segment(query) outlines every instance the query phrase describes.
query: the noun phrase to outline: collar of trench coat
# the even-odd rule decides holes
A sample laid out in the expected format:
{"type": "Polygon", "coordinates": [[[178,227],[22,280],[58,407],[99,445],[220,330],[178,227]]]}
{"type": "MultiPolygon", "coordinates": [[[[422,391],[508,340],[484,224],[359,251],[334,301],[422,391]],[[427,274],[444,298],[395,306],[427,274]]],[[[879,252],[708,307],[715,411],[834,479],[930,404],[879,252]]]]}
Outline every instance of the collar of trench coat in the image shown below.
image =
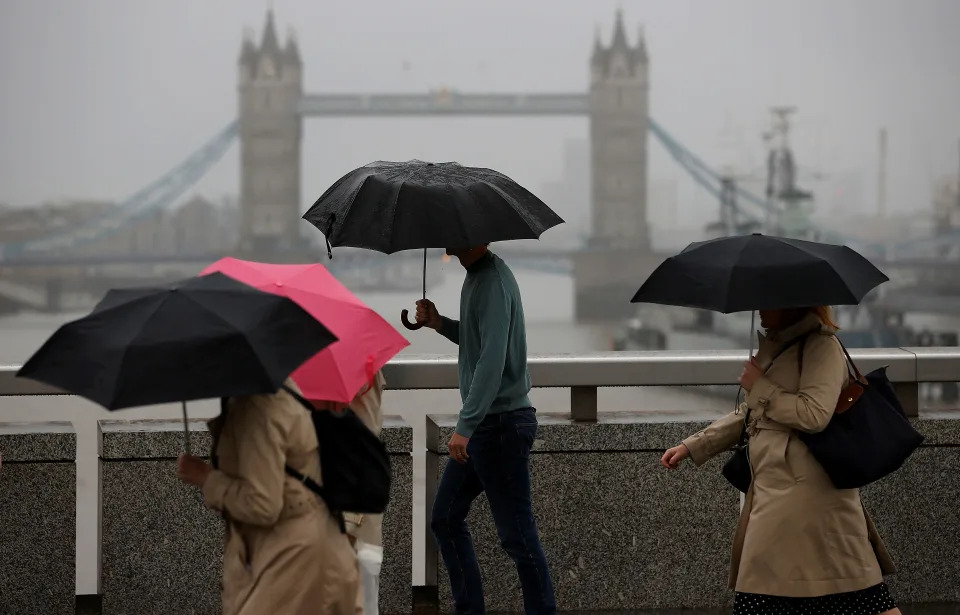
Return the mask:
{"type": "Polygon", "coordinates": [[[781,348],[800,337],[816,332],[829,335],[835,334],[838,330],[822,322],[816,313],[810,312],[795,323],[779,331],[768,330],[766,334],[758,332],[758,345],[757,360],[760,364],[762,369],[766,369],[781,348]]]}

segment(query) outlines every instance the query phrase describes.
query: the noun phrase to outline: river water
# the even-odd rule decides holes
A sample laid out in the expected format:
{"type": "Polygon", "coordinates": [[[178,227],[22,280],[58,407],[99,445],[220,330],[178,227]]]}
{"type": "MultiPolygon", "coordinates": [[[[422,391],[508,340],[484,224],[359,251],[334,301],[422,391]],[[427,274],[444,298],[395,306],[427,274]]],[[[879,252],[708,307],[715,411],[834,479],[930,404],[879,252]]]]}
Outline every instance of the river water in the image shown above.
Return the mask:
{"type": "MultiPolygon", "coordinates": [[[[78,594],[97,594],[97,499],[98,487],[96,421],[100,419],[180,418],[180,406],[160,406],[110,413],[82,399],[66,397],[3,398],[0,422],[71,420],[77,432],[77,588],[78,594]]],[[[573,325],[573,282],[569,276],[517,271],[528,322],[528,346],[530,354],[573,353],[611,349],[611,328],[573,325]]],[[[384,398],[384,413],[403,417],[414,429],[414,584],[423,582],[424,508],[424,446],[426,414],[456,413],[460,405],[457,391],[388,391],[384,398]]],[[[732,401],[689,388],[679,389],[650,387],[600,390],[600,410],[649,410],[658,414],[701,418],[719,415],[728,409],[732,401]]],[[[60,324],[82,315],[78,313],[50,314],[23,313],[0,318],[0,365],[22,364],[60,324]]],[[[463,271],[457,263],[437,263],[432,266],[443,267],[443,281],[427,292],[443,314],[457,314],[463,271]]],[[[408,294],[360,291],[356,294],[399,328],[399,310],[412,307],[417,295],[415,288],[408,294]]],[[[455,354],[455,347],[431,330],[409,332],[400,328],[412,344],[403,354],[455,354]]],[[[666,341],[669,349],[717,349],[734,347],[734,343],[723,338],[670,332],[666,341]]],[[[569,393],[562,389],[536,389],[531,396],[540,411],[569,412],[569,393]]],[[[219,409],[213,401],[189,404],[191,417],[212,417],[219,409]]]]}

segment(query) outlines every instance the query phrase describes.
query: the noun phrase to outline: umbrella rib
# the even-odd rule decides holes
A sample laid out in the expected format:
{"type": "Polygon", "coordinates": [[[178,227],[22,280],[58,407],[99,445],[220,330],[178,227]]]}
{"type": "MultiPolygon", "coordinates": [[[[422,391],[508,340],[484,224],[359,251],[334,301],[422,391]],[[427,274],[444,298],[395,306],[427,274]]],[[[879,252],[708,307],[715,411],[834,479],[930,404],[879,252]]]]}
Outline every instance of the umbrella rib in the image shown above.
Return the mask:
{"type": "Polygon", "coordinates": [[[390,230],[387,248],[388,254],[392,253],[395,243],[395,238],[397,230],[396,220],[398,215],[399,207],[399,199],[400,193],[406,184],[406,180],[402,180],[392,195],[391,205],[392,207],[390,225],[390,230]]]}
{"type": "MultiPolygon", "coordinates": [[[[338,362],[337,360],[331,361],[341,384],[346,391],[346,380],[338,362]]],[[[320,351],[326,350],[333,347],[335,344],[339,343],[339,339],[326,348],[320,351]]],[[[350,400],[346,403],[350,404],[353,400],[353,395],[350,395],[350,400]]],[[[314,355],[315,358],[318,355],[314,355]]]]}
{"type": "MultiPolygon", "coordinates": [[[[360,193],[366,183],[373,175],[373,172],[364,177],[355,190],[352,191],[348,202],[351,204],[357,201],[356,195],[360,193]]],[[[343,216],[343,219],[339,221],[339,229],[345,229],[347,222],[350,218],[353,208],[352,206],[348,206],[343,216]]],[[[330,237],[326,237],[327,241],[330,241],[333,246],[333,239],[330,237]]],[[[330,230],[332,235],[333,233],[332,224],[330,230]]],[[[336,215],[332,211],[331,215],[336,215]]]]}
{"type": "Polygon", "coordinates": [[[493,191],[499,196],[508,204],[510,209],[520,220],[523,225],[532,233],[536,234],[536,237],[539,241],[539,235],[536,230],[532,228],[527,218],[522,215],[516,204],[516,200],[499,187],[487,180],[481,180],[481,184],[487,187],[493,191]]]}
{"type": "MultiPolygon", "coordinates": [[[[458,203],[454,209],[455,211],[460,233],[459,233],[468,244],[472,243],[472,239],[469,235],[466,223],[463,217],[463,208],[459,205],[460,201],[454,198],[454,203],[458,203]]],[[[464,192],[476,203],[476,195],[471,192],[467,187],[463,187],[464,192]]],[[[461,246],[464,247],[474,247],[472,246],[461,246]]]]}
{"type": "Polygon", "coordinates": [[[146,294],[111,306],[98,311],[98,313],[102,314],[106,314],[115,310],[122,307],[127,307],[140,301],[143,301],[147,299],[155,298],[156,294],[150,293],[152,294],[146,294]]]}
{"type": "MultiPolygon", "coordinates": [[[[166,301],[169,295],[166,295],[161,298],[146,317],[143,320],[138,331],[131,336],[128,342],[122,350],[115,375],[115,382],[119,382],[123,366],[125,362],[126,356],[134,342],[142,333],[147,322],[156,314],[166,301]]],[[[117,390],[115,386],[112,392],[109,407],[115,406],[117,395],[117,390]]]]}
{"type": "MultiPolygon", "coordinates": [[[[251,351],[257,362],[266,374],[270,373],[264,364],[256,348],[251,344],[249,339],[245,333],[237,326],[233,323],[229,321],[220,314],[201,303],[193,297],[189,295],[182,295],[191,301],[207,312],[211,314],[235,330],[242,333],[241,337],[243,341],[251,351]]],[[[293,300],[288,298],[292,302],[293,300]]]]}
{"type": "Polygon", "coordinates": [[[725,285],[723,305],[728,308],[730,305],[731,284],[740,259],[749,244],[749,238],[739,248],[734,264],[729,269],[729,274],[727,280],[727,284],[725,285]]]}

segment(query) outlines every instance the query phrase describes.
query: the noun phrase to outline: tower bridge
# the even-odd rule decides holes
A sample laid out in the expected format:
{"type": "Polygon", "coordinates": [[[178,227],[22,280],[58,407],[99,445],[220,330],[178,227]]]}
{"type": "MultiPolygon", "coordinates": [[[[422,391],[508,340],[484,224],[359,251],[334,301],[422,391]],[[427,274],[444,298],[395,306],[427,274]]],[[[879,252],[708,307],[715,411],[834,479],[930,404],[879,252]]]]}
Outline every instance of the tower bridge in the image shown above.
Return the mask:
{"type": "MultiPolygon", "coordinates": [[[[239,240],[234,255],[265,260],[316,260],[318,254],[301,241],[303,197],[301,190],[303,121],[309,117],[416,116],[577,116],[589,121],[591,178],[591,232],[580,250],[545,252],[511,254],[518,265],[574,275],[577,319],[616,319],[632,314],[635,307],[622,300],[625,287],[636,286],[664,257],[652,251],[647,218],[648,139],[651,134],[698,185],[718,199],[726,219],[757,222],[771,210],[768,201],[734,186],[649,117],[650,59],[642,34],[630,42],[622,13],[618,11],[609,45],[597,37],[589,62],[589,86],[585,92],[468,93],[445,89],[424,93],[309,93],[303,86],[303,59],[295,39],[279,40],[272,10],[258,39],[244,38],[238,60],[238,117],[176,167],[111,210],[79,226],[18,243],[0,244],[0,263],[7,285],[0,292],[8,301],[36,303],[38,291],[24,292],[23,286],[38,285],[54,298],[62,291],[66,270],[109,279],[120,281],[131,275],[146,279],[169,276],[215,259],[218,255],[151,254],[98,257],[98,246],[121,233],[128,232],[150,216],[171,206],[217,162],[235,138],[240,142],[239,240]]],[[[936,270],[937,279],[956,280],[957,237],[947,240],[953,259],[927,257],[909,267],[910,282],[921,279],[925,266],[948,261],[936,270]]],[[[384,259],[352,257],[331,265],[358,267],[362,260],[383,268],[384,259]]],[[[883,258],[883,252],[868,246],[872,258],[883,258]]],[[[821,238],[843,240],[821,233],[821,238]]]]}

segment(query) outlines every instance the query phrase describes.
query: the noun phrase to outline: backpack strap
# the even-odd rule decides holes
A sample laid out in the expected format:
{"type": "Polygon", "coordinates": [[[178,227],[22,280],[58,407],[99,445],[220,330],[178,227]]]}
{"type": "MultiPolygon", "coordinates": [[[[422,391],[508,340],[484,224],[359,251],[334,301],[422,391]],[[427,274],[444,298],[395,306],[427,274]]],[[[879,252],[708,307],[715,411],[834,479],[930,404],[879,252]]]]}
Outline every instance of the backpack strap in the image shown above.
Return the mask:
{"type": "MultiPolygon", "coordinates": [[[[285,473],[298,481],[322,499],[338,522],[341,532],[346,534],[346,527],[343,512],[333,508],[329,499],[323,486],[310,477],[285,464],[285,473]]],[[[316,411],[314,407],[301,395],[286,385],[282,385],[282,390],[289,394],[309,412],[316,411]]]]}

